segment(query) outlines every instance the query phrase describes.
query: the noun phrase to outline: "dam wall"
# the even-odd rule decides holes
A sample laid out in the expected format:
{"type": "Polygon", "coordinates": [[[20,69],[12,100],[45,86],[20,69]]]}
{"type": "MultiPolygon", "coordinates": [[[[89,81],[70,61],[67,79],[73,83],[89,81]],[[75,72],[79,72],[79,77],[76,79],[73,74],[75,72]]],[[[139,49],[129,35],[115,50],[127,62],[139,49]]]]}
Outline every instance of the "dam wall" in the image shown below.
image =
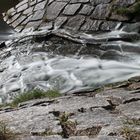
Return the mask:
{"type": "Polygon", "coordinates": [[[24,0],[20,2],[20,3],[3,14],[4,19],[10,26],[14,27],[16,31],[20,32],[30,27],[38,28],[39,27],[46,26],[50,29],[55,28],[60,28],[69,29],[75,31],[85,31],[83,32],[92,31],[107,31],[114,30],[116,26],[117,26],[119,22],[121,26],[137,22],[140,20],[137,13],[138,11],[139,0],[34,0],[30,1],[28,0],[24,0]]]}

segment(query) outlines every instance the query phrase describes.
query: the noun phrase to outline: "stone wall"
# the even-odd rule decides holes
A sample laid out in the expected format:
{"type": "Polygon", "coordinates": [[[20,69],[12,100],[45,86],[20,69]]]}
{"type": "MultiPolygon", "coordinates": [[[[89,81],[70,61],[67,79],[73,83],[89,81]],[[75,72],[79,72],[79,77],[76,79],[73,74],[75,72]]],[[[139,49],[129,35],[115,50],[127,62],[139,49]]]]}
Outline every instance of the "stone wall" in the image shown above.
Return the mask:
{"type": "Polygon", "coordinates": [[[124,24],[128,23],[135,22],[137,21],[134,16],[133,18],[128,16],[117,14],[115,9],[122,7],[132,7],[137,3],[136,0],[34,0],[30,2],[28,0],[24,0],[21,2],[13,8],[7,11],[4,15],[4,20],[10,25],[14,27],[17,31],[21,31],[29,27],[38,27],[47,26],[50,28],[56,27],[59,28],[66,28],[74,30],[89,31],[100,31],[100,30],[104,31],[113,30],[116,26],[120,22],[124,24]]]}

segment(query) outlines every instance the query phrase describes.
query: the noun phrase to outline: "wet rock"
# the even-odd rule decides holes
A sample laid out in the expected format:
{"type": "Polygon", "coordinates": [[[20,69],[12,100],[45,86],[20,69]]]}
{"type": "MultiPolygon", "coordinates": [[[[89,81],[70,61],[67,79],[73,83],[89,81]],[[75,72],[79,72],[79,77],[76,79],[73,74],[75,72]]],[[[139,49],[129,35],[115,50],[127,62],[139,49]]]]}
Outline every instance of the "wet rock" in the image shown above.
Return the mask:
{"type": "Polygon", "coordinates": [[[140,23],[138,22],[133,24],[129,24],[125,26],[124,25],[123,31],[129,32],[133,32],[140,33],[140,23]]]}
{"type": "Polygon", "coordinates": [[[100,28],[102,31],[111,31],[115,29],[115,28],[119,23],[120,22],[107,21],[105,23],[104,21],[100,28]]]}
{"type": "Polygon", "coordinates": [[[129,21],[130,21],[130,18],[126,16],[119,15],[113,12],[112,12],[110,17],[108,18],[111,20],[115,20],[124,22],[129,21]]]}
{"type": "MultiPolygon", "coordinates": [[[[102,59],[111,60],[121,60],[125,58],[125,57],[121,52],[114,50],[110,50],[106,51],[106,52],[102,54],[100,58],[102,59]]],[[[128,59],[126,56],[126,61],[128,59]]]]}

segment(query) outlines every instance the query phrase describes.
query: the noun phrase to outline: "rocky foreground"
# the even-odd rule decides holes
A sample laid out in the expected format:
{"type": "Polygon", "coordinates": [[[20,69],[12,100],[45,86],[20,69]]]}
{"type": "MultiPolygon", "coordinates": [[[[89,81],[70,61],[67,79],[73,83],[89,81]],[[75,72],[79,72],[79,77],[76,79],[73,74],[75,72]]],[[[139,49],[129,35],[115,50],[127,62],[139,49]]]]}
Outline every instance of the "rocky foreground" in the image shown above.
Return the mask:
{"type": "Polygon", "coordinates": [[[140,86],[139,82],[139,78],[135,78],[125,82],[112,85],[106,86],[97,90],[84,93],[80,93],[69,95],[67,95],[53,99],[47,99],[49,98],[33,100],[22,103],[16,108],[7,107],[1,108],[0,115],[0,119],[7,121],[8,126],[16,135],[17,139],[24,140],[62,140],[66,139],[73,140],[139,140],[140,138],[140,92],[139,90],[140,86]]]}

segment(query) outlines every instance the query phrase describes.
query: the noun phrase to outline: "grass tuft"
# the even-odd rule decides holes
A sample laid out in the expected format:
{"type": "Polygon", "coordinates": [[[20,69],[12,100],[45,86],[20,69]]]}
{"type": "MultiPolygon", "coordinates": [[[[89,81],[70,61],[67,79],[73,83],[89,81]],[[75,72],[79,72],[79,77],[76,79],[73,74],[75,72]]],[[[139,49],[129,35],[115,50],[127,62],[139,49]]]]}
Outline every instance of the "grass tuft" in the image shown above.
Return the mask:
{"type": "Polygon", "coordinates": [[[140,13],[140,0],[139,0],[135,3],[137,4],[135,4],[131,7],[123,7],[125,8],[121,7],[123,8],[118,8],[115,10],[117,14],[118,14],[130,17],[138,16],[140,13]]]}
{"type": "Polygon", "coordinates": [[[31,100],[36,99],[41,99],[47,97],[51,99],[54,98],[62,96],[61,95],[58,91],[50,90],[46,92],[45,92],[41,90],[37,90],[39,89],[35,90],[34,90],[23,93],[15,97],[12,103],[10,104],[14,106],[15,106],[19,104],[20,103],[31,100]]]}
{"type": "Polygon", "coordinates": [[[140,140],[140,131],[135,128],[139,127],[140,123],[140,120],[132,119],[127,118],[127,119],[123,121],[124,126],[123,127],[121,130],[121,135],[127,140],[140,140]]]}
{"type": "Polygon", "coordinates": [[[8,128],[6,123],[4,121],[0,121],[0,140],[14,140],[15,138],[15,134],[8,128]]]}
{"type": "Polygon", "coordinates": [[[139,132],[134,129],[127,126],[126,126],[122,128],[121,135],[123,135],[123,137],[127,140],[140,140],[140,132],[139,132]]]}

